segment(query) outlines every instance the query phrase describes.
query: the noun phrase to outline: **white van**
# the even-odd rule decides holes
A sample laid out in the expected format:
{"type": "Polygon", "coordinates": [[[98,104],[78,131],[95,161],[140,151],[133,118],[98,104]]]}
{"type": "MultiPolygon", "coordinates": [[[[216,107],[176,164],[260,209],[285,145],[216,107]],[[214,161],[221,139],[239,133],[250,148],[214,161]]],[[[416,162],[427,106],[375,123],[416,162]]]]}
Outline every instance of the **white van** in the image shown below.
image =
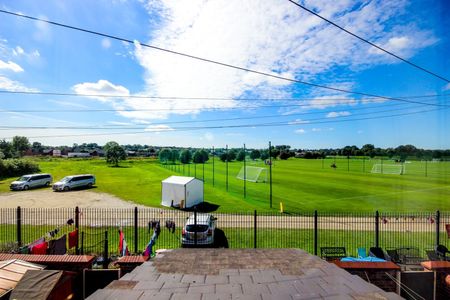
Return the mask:
{"type": "Polygon", "coordinates": [[[24,175],[15,181],[13,181],[10,185],[10,189],[13,190],[27,190],[31,188],[43,187],[44,186],[49,186],[52,181],[52,176],[49,174],[30,174],[28,175],[24,175]]]}
{"type": "Polygon", "coordinates": [[[73,175],[64,177],[64,178],[57,182],[53,184],[53,187],[52,187],[54,191],[68,191],[72,189],[79,188],[89,188],[95,185],[95,176],[90,174],[85,174],[81,175],[73,175]]]}

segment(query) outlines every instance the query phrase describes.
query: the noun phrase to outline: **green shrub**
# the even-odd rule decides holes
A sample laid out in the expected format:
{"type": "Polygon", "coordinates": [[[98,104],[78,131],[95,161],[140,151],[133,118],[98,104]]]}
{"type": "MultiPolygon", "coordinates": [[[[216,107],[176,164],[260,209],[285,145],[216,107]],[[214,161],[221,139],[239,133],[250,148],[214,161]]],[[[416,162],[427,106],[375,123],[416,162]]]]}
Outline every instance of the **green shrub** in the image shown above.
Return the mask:
{"type": "Polygon", "coordinates": [[[0,160],[0,178],[4,178],[17,176],[21,176],[27,174],[40,172],[39,166],[37,164],[30,161],[26,159],[8,159],[4,160],[0,160]]]}

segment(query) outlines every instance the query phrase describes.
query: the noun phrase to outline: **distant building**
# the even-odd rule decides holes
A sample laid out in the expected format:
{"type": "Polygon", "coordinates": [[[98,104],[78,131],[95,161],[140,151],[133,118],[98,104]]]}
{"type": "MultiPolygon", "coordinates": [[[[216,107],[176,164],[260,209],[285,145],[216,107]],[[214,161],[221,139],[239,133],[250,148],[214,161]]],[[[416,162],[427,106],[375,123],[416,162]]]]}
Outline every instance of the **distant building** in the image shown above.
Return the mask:
{"type": "Polygon", "coordinates": [[[91,157],[90,153],[82,152],[69,152],[67,156],[69,157],[67,158],[82,158],[91,157]]]}
{"type": "Polygon", "coordinates": [[[53,152],[53,156],[56,157],[61,157],[62,153],[61,154],[61,150],[54,149],[53,152]]]}

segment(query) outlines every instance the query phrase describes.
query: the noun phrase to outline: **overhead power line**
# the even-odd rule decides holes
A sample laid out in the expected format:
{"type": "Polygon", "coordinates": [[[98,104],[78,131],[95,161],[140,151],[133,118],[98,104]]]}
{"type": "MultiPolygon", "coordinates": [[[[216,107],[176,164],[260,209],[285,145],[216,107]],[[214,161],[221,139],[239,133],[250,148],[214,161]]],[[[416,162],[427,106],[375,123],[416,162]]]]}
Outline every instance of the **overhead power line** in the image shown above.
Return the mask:
{"type": "MultiPolygon", "coordinates": [[[[446,108],[435,108],[431,109],[404,113],[395,114],[380,116],[338,120],[321,121],[306,123],[308,124],[296,124],[288,122],[286,123],[270,123],[252,124],[230,125],[211,126],[199,127],[187,127],[171,128],[163,130],[151,129],[146,131],[126,132],[105,133],[79,134],[55,135],[27,136],[29,138],[49,138],[87,136],[119,135],[142,134],[146,133],[178,131],[184,131],[207,130],[216,129],[239,128],[247,128],[252,127],[256,128],[261,127],[270,127],[297,126],[301,125],[303,126],[316,124],[349,122],[369,120],[379,119],[403,116],[417,114],[421,114],[429,112],[442,110],[446,108]]],[[[5,137],[5,139],[10,139],[13,137],[5,137]]]]}
{"type": "MultiPolygon", "coordinates": [[[[218,101],[229,101],[233,100],[238,101],[297,101],[326,100],[334,101],[337,100],[352,100],[349,98],[332,98],[328,97],[304,98],[279,98],[275,97],[271,98],[240,98],[218,97],[194,97],[172,96],[162,96],[140,95],[125,95],[103,94],[74,93],[70,93],[47,91],[22,91],[0,90],[0,94],[10,94],[33,95],[56,96],[81,97],[113,98],[136,99],[150,99],[173,100],[183,100],[218,101]]],[[[450,94],[428,94],[424,95],[400,96],[396,98],[407,99],[429,98],[440,97],[448,97],[450,94]]],[[[368,100],[379,99],[379,97],[366,97],[363,99],[368,100]]]]}
{"type": "MultiPolygon", "coordinates": [[[[119,129],[126,130],[143,130],[148,129],[148,126],[115,126],[66,126],[16,126],[0,125],[0,130],[23,129],[66,129],[89,130],[115,130],[119,129]]],[[[230,121],[234,121],[244,119],[248,120],[273,118],[276,117],[293,117],[293,115],[286,116],[261,116],[242,118],[227,118],[202,121],[185,121],[177,122],[155,123],[150,125],[154,126],[158,126],[171,124],[190,123],[201,123],[230,121]]],[[[371,115],[383,113],[389,113],[389,112],[405,110],[405,108],[401,108],[362,113],[354,115],[346,115],[338,116],[332,119],[339,119],[352,118],[367,115],[371,115]]],[[[288,125],[300,125],[309,124],[312,122],[331,119],[329,117],[321,117],[317,118],[289,121],[288,125]]],[[[264,123],[269,125],[278,124],[285,124],[286,121],[278,122],[264,123]]],[[[309,113],[297,114],[299,115],[312,114],[317,114],[317,112],[309,113]]],[[[203,127],[180,127],[183,128],[201,128],[203,127]]],[[[241,125],[235,124],[236,128],[241,125]]],[[[243,126],[250,126],[248,123],[243,126]]],[[[411,110],[416,108],[407,108],[411,110]]],[[[253,124],[256,126],[262,124],[253,124]]],[[[325,114],[329,112],[321,112],[325,114]]],[[[206,126],[204,128],[211,128],[206,126]]],[[[409,112],[404,114],[408,114],[409,112]]]]}
{"type": "Polygon", "coordinates": [[[354,37],[391,56],[418,69],[446,82],[446,83],[450,83],[450,80],[429,70],[414,63],[395,54],[390,51],[385,49],[366,39],[350,31],[330,20],[324,17],[310,9],[292,0],[287,0],[290,2],[300,8],[310,13],[341,30],[354,37]]]}
{"type": "MultiPolygon", "coordinates": [[[[244,67],[238,66],[223,62],[172,50],[136,41],[140,46],[180,56],[192,59],[217,65],[238,70],[252,73],[285,81],[333,91],[369,97],[373,97],[387,100],[400,101],[412,103],[417,103],[414,101],[368,93],[349,90],[317,84],[300,80],[290,78],[244,67]]],[[[69,29],[83,32],[116,40],[132,44],[136,43],[135,41],[117,36],[86,29],[61,23],[30,16],[20,13],[16,13],[6,10],[0,9],[1,13],[12,15],[17,17],[24,18],[57,26],[69,29]]]]}
{"type": "MultiPolygon", "coordinates": [[[[190,111],[199,109],[206,110],[224,110],[247,109],[272,108],[302,108],[306,109],[311,108],[321,108],[321,106],[334,106],[335,104],[352,106],[358,103],[352,102],[348,102],[344,103],[340,102],[336,103],[336,101],[341,101],[352,100],[354,99],[327,99],[309,99],[312,100],[320,100],[320,103],[302,103],[294,104],[272,105],[258,105],[252,106],[248,105],[244,105],[229,107],[213,107],[215,106],[197,108],[193,107],[179,108],[152,108],[146,109],[142,108],[138,109],[122,109],[118,108],[116,109],[112,108],[108,109],[92,109],[88,108],[82,109],[19,109],[2,110],[0,107],[0,114],[3,113],[86,113],[90,112],[94,113],[103,112],[153,112],[176,111],[190,111]]],[[[380,108],[378,107],[402,105],[415,104],[417,103],[409,103],[400,102],[393,104],[379,105],[375,107],[356,108],[352,108],[352,110],[380,108]]],[[[444,104],[436,104],[430,103],[428,99],[427,102],[419,102],[418,105],[439,106],[447,106],[444,104]]],[[[376,101],[369,104],[379,104],[376,101]]],[[[371,99],[363,99],[367,101],[371,99]]]]}

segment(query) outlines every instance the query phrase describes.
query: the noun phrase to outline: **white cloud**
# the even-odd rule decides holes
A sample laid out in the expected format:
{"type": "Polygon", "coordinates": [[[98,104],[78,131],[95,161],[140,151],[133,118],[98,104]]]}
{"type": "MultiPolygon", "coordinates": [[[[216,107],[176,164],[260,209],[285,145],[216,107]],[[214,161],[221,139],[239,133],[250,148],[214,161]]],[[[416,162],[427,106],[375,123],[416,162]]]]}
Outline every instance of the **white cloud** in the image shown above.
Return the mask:
{"type": "Polygon", "coordinates": [[[298,124],[305,124],[311,122],[309,121],[300,119],[296,119],[296,120],[289,122],[287,123],[291,125],[298,124]]]}
{"type": "Polygon", "coordinates": [[[334,131],[334,128],[330,127],[326,128],[312,128],[312,131],[315,132],[331,131],[334,131]]]}
{"type": "Polygon", "coordinates": [[[302,134],[306,133],[305,129],[298,129],[294,131],[296,134],[302,134]]]}
{"type": "Polygon", "coordinates": [[[93,95],[101,95],[112,96],[110,97],[100,97],[92,96],[88,97],[104,102],[110,102],[116,100],[122,96],[127,96],[130,94],[128,89],[120,85],[116,85],[112,83],[107,80],[102,80],[97,81],[96,83],[88,82],[77,84],[72,87],[73,91],[78,94],[93,95]]]}
{"type": "Polygon", "coordinates": [[[6,77],[2,76],[0,76],[0,89],[5,90],[12,91],[31,92],[37,92],[38,90],[39,89],[29,88],[27,87],[20,82],[12,80],[6,77]]]}
{"type": "Polygon", "coordinates": [[[24,54],[24,52],[23,48],[19,47],[21,46],[16,46],[16,48],[12,50],[14,56],[18,56],[24,54]]]}
{"type": "Polygon", "coordinates": [[[149,125],[145,130],[145,131],[150,132],[154,132],[158,134],[159,133],[168,131],[172,131],[175,130],[171,127],[170,126],[161,124],[162,125],[149,125]]]}
{"type": "Polygon", "coordinates": [[[357,105],[357,100],[350,98],[343,97],[342,95],[333,95],[331,96],[319,97],[313,100],[309,101],[309,108],[324,109],[328,107],[345,106],[357,105]]]}
{"type": "Polygon", "coordinates": [[[107,49],[111,47],[111,42],[109,38],[104,38],[101,40],[101,44],[104,49],[107,49]]]}
{"type": "Polygon", "coordinates": [[[326,115],[327,118],[333,118],[345,116],[350,116],[351,114],[350,112],[346,111],[343,111],[339,112],[331,112],[326,115]]]}
{"type": "MultiPolygon", "coordinates": [[[[249,0],[244,2],[238,0],[196,1],[183,2],[172,0],[149,0],[144,3],[153,19],[157,13],[160,24],[152,23],[149,43],[156,46],[252,69],[302,80],[310,79],[337,66],[347,66],[351,68],[363,68],[371,64],[373,55],[367,50],[368,46],[361,42],[286,2],[249,0]]],[[[187,96],[236,98],[248,92],[258,96],[263,90],[265,97],[287,90],[288,82],[223,67],[143,47],[135,42],[135,56],[145,71],[146,90],[142,93],[161,96],[177,95],[187,96]]],[[[392,29],[388,23],[392,18],[402,14],[407,4],[406,0],[380,2],[372,1],[356,7],[349,0],[337,0],[331,5],[329,1],[308,1],[306,5],[331,18],[344,27],[364,36],[371,40],[376,40],[381,36],[388,36],[387,41],[394,47],[403,47],[409,43],[419,45],[411,53],[430,44],[430,38],[425,35],[424,31],[408,25],[392,29]]],[[[194,114],[204,110],[235,107],[239,101],[182,101],[192,109],[183,111],[170,111],[177,114],[194,114]]],[[[313,108],[323,108],[331,106],[356,104],[354,98],[330,102],[312,101],[313,108]]],[[[167,101],[163,103],[153,100],[149,101],[158,107],[173,108],[181,105],[180,101],[167,101]]],[[[166,118],[168,113],[153,113],[139,114],[141,119],[166,118]]],[[[374,64],[391,62],[380,55],[374,64]]],[[[341,94],[330,98],[343,98],[341,94]]],[[[126,103],[134,107],[135,103],[126,103]]]]}
{"type": "Polygon", "coordinates": [[[207,141],[213,141],[214,139],[214,135],[210,132],[206,132],[203,136],[203,138],[207,141]]]}
{"type": "Polygon", "coordinates": [[[22,72],[24,71],[22,67],[19,65],[11,61],[5,62],[2,60],[0,60],[0,70],[7,70],[12,71],[18,73],[18,72],[22,72]]]}
{"type": "Polygon", "coordinates": [[[83,108],[88,108],[88,106],[75,102],[64,101],[58,100],[48,100],[48,102],[56,104],[62,106],[70,107],[83,108]]]}

